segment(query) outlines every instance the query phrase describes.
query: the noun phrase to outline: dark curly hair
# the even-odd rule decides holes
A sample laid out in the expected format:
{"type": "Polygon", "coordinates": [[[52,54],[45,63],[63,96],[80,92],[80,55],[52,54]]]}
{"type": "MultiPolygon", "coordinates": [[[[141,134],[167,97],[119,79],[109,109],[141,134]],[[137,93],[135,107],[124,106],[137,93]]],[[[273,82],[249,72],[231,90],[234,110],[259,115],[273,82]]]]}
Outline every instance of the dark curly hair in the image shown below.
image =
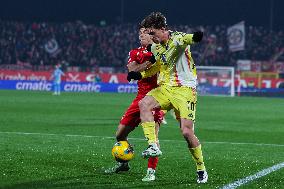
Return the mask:
{"type": "Polygon", "coordinates": [[[166,18],[161,12],[153,12],[144,19],[143,20],[140,25],[146,28],[150,28],[152,27],[156,29],[166,28],[167,27],[166,18]]]}
{"type": "Polygon", "coordinates": [[[145,28],[144,27],[142,24],[142,23],[143,22],[139,23],[137,27],[139,31],[141,28],[145,28]]]}

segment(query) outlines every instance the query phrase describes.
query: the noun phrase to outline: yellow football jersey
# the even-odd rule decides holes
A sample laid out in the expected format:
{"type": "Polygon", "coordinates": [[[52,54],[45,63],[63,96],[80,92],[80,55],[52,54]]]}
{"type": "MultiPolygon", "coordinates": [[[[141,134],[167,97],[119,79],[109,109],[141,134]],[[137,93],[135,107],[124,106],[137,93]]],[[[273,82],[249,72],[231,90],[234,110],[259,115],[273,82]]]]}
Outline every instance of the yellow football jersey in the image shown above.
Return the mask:
{"type": "Polygon", "coordinates": [[[160,65],[160,61],[155,61],[157,62],[150,67],[144,71],[141,72],[142,78],[145,78],[150,77],[158,73],[159,73],[161,64],[160,65]]]}
{"type": "Polygon", "coordinates": [[[190,45],[194,43],[192,39],[193,34],[188,34],[180,32],[171,32],[169,40],[163,44],[152,44],[151,50],[155,56],[156,60],[160,63],[160,67],[158,81],[158,85],[177,86],[186,86],[196,88],[197,83],[197,79],[196,68],[193,60],[191,56],[190,45]]]}

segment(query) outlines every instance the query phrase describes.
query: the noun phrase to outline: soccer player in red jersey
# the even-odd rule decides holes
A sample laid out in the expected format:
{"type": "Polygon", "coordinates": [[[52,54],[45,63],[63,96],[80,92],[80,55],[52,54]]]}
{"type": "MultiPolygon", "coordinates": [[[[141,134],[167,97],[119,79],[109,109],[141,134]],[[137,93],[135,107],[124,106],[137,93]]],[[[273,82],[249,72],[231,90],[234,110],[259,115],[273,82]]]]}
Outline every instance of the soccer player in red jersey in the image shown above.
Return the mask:
{"type": "MultiPolygon", "coordinates": [[[[140,117],[139,104],[138,106],[139,101],[145,97],[148,92],[157,87],[157,75],[155,75],[150,77],[142,79],[138,81],[138,92],[136,97],[131,104],[125,113],[122,117],[117,129],[116,134],[116,141],[127,141],[127,137],[131,131],[132,131],[141,123],[140,117]]],[[[152,43],[152,36],[148,34],[144,28],[140,26],[139,34],[139,38],[141,46],[138,48],[131,50],[129,53],[128,65],[127,66],[129,71],[128,76],[136,73],[140,71],[144,71],[154,63],[156,62],[155,58],[151,52],[147,50],[147,46],[152,43]]],[[[147,175],[141,181],[151,181],[155,180],[155,171],[158,161],[158,156],[154,157],[150,157],[148,160],[148,164],[147,175]]],[[[104,171],[107,173],[117,173],[123,171],[128,171],[130,168],[128,162],[118,162],[115,166],[104,171]]],[[[156,125],[155,129],[156,131],[156,136],[158,136],[158,132],[160,124],[163,118],[164,114],[163,112],[157,109],[158,110],[153,111],[154,116],[156,125]]],[[[128,79],[130,81],[129,76],[128,79]]]]}

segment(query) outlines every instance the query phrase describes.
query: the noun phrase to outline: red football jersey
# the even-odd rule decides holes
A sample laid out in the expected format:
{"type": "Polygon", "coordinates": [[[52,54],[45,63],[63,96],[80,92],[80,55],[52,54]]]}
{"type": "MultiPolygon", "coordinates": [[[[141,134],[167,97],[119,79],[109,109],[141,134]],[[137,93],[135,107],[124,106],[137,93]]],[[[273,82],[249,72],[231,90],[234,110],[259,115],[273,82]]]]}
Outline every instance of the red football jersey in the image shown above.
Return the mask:
{"type": "MultiPolygon", "coordinates": [[[[144,63],[145,61],[149,61],[152,55],[152,52],[149,51],[148,52],[146,47],[140,47],[130,51],[129,54],[128,64],[134,61],[140,64],[144,63]]],[[[138,92],[137,96],[141,96],[140,95],[144,96],[150,91],[158,86],[157,83],[157,75],[154,75],[154,76],[142,79],[138,81],[138,92]]]]}

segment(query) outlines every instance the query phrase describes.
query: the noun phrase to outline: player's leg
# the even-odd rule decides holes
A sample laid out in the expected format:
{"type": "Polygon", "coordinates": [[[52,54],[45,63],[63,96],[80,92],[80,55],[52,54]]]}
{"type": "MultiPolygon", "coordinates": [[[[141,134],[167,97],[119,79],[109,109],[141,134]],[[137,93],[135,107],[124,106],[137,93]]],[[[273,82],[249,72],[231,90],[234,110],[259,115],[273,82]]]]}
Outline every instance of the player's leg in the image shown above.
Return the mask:
{"type": "MultiPolygon", "coordinates": [[[[127,138],[130,132],[132,132],[138,125],[140,121],[140,115],[139,110],[138,103],[140,99],[134,99],[134,100],[125,113],[122,117],[119,124],[117,128],[116,135],[116,140],[119,141],[127,141],[127,138]]],[[[123,171],[127,171],[131,168],[130,167],[128,162],[117,162],[114,166],[105,170],[105,173],[117,173],[123,171]]]]}
{"type": "Polygon", "coordinates": [[[180,127],[182,134],[188,145],[189,151],[191,153],[192,157],[196,164],[197,170],[197,177],[198,175],[197,182],[199,183],[203,183],[207,182],[208,177],[204,163],[203,158],[201,147],[201,145],[196,135],[195,136],[194,125],[195,115],[196,109],[196,105],[197,99],[195,90],[190,88],[182,88],[180,89],[175,91],[174,99],[172,101],[175,108],[177,118],[180,122],[180,127]]]}
{"type": "MultiPolygon", "coordinates": [[[[118,126],[116,133],[116,138],[117,142],[120,141],[128,141],[127,138],[130,132],[131,132],[136,128],[132,126],[127,126],[120,123],[118,126]]],[[[105,173],[118,173],[123,171],[127,171],[131,168],[130,167],[128,162],[116,162],[116,164],[112,167],[105,170],[105,173]]]]}
{"type": "Polygon", "coordinates": [[[59,95],[59,91],[60,85],[61,84],[57,83],[55,85],[55,95],[59,95]]]}
{"type": "Polygon", "coordinates": [[[118,126],[116,133],[116,140],[119,141],[128,141],[127,138],[130,132],[132,132],[135,128],[135,126],[130,126],[124,125],[120,123],[118,126]]]}
{"type": "MultiPolygon", "coordinates": [[[[147,182],[151,181],[154,181],[155,179],[155,175],[156,169],[158,162],[158,157],[149,157],[148,160],[148,165],[147,172],[146,176],[141,180],[147,182]]],[[[157,139],[158,139],[158,136],[160,125],[162,121],[164,116],[164,112],[163,112],[159,110],[155,110],[154,113],[155,127],[155,131],[157,139]]],[[[157,142],[158,147],[160,148],[159,139],[157,142]]]]}
{"type": "Polygon", "coordinates": [[[161,152],[157,145],[157,137],[155,133],[155,125],[154,118],[152,114],[152,111],[154,108],[159,106],[158,102],[156,101],[154,97],[150,96],[145,96],[139,103],[140,112],[141,124],[145,137],[147,140],[149,145],[147,149],[141,153],[144,158],[152,156],[157,156],[161,155],[161,152]]]}
{"type": "Polygon", "coordinates": [[[194,123],[192,120],[181,118],[180,121],[180,126],[182,134],[186,141],[188,145],[188,147],[194,161],[195,161],[197,170],[197,177],[198,175],[197,182],[200,183],[206,183],[208,179],[208,177],[204,163],[202,151],[200,142],[195,134],[194,129],[194,123]]]}
{"type": "Polygon", "coordinates": [[[57,95],[60,95],[61,91],[61,83],[58,83],[57,91],[57,95]]]}
{"type": "Polygon", "coordinates": [[[154,89],[147,94],[147,96],[142,99],[139,103],[140,113],[141,123],[143,130],[145,136],[148,141],[149,145],[147,149],[142,152],[142,156],[145,157],[150,157],[160,156],[162,153],[159,148],[157,144],[157,137],[155,133],[155,126],[154,117],[152,113],[153,109],[161,107],[161,105],[169,103],[168,99],[163,95],[161,87],[157,87],[159,88],[154,89]]]}
{"type": "Polygon", "coordinates": [[[188,145],[188,148],[194,148],[200,145],[199,141],[194,132],[194,122],[192,120],[181,118],[180,121],[180,127],[182,134],[188,145]]]}

